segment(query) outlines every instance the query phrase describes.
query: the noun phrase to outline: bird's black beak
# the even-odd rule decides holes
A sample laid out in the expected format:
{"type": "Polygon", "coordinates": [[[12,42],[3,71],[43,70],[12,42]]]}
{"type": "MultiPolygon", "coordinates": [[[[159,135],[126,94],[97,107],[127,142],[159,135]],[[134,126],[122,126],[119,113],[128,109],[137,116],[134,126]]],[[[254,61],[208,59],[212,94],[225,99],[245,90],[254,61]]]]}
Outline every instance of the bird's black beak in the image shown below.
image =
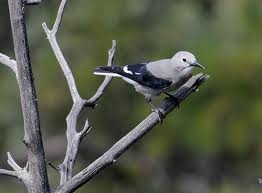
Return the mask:
{"type": "Polygon", "coordinates": [[[191,64],[189,65],[192,66],[198,67],[204,69],[206,68],[200,64],[199,63],[195,61],[196,62],[194,62],[191,64]]]}

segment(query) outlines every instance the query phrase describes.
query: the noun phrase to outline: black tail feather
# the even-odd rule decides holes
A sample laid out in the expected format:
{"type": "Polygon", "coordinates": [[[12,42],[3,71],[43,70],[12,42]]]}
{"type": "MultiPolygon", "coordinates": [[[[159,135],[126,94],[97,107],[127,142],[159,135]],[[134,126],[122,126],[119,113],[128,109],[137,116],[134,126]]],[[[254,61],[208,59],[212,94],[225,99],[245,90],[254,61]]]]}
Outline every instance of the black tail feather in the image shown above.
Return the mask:
{"type": "Polygon", "coordinates": [[[105,66],[103,67],[96,67],[94,71],[95,72],[100,73],[98,72],[103,73],[109,72],[112,73],[117,73],[117,74],[121,72],[122,70],[122,68],[117,66],[105,66]]]}

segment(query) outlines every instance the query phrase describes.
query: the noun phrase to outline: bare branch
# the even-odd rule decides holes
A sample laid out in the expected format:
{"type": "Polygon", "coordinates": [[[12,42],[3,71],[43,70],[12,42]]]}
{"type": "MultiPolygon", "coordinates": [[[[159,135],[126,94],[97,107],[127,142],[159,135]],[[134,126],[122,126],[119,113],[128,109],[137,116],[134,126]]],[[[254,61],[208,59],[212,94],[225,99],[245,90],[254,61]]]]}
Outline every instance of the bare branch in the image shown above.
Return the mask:
{"type": "Polygon", "coordinates": [[[83,99],[80,96],[77,89],[74,78],[70,69],[68,65],[56,40],[56,36],[55,35],[57,31],[61,21],[64,7],[66,1],[62,1],[59,10],[57,18],[53,30],[49,31],[45,23],[44,22],[43,27],[46,33],[52,48],[56,56],[61,68],[63,71],[67,81],[69,88],[73,101],[73,105],[69,114],[66,119],[67,125],[67,129],[66,133],[67,137],[67,148],[65,157],[63,162],[60,166],[60,171],[61,175],[60,184],[62,184],[72,177],[73,173],[73,169],[77,154],[78,150],[78,147],[80,143],[80,136],[77,132],[77,118],[85,104],[83,99]]]}
{"type": "MultiPolygon", "coordinates": [[[[65,76],[69,87],[72,98],[74,103],[78,100],[81,99],[78,92],[74,78],[67,62],[57,42],[55,34],[56,31],[49,30],[45,22],[42,25],[47,35],[47,37],[53,50],[56,57],[65,76]]],[[[54,27],[53,29],[55,29],[54,27]]]]}
{"type": "Polygon", "coordinates": [[[5,55],[0,53],[0,63],[1,63],[9,67],[16,75],[17,77],[17,66],[16,61],[5,55]]]}
{"type": "MultiPolygon", "coordinates": [[[[96,103],[102,95],[103,94],[105,89],[107,88],[110,83],[112,79],[112,76],[106,76],[103,82],[100,86],[95,94],[90,99],[86,101],[86,106],[89,106],[94,107],[96,103]]],[[[116,45],[116,40],[113,40],[112,43],[112,48],[108,50],[108,59],[107,66],[112,66],[114,61],[114,57],[116,45]]]]}
{"type": "Polygon", "coordinates": [[[6,170],[4,169],[0,169],[0,175],[2,175],[14,177],[18,177],[17,174],[17,172],[15,171],[6,170]]]}
{"type": "Polygon", "coordinates": [[[10,152],[7,152],[8,160],[7,161],[10,166],[16,171],[18,171],[22,169],[14,160],[11,155],[10,152]]]}
{"type": "Polygon", "coordinates": [[[0,175],[4,175],[8,176],[15,177],[22,181],[28,190],[30,189],[30,183],[28,169],[27,167],[23,168],[20,167],[14,160],[9,152],[7,152],[8,159],[7,161],[10,166],[15,170],[13,171],[2,169],[0,169],[0,175]]]}
{"type": "Polygon", "coordinates": [[[80,133],[81,138],[79,139],[81,140],[87,135],[92,128],[89,124],[89,123],[87,118],[83,129],[80,133]]]}
{"type": "MultiPolygon", "coordinates": [[[[61,175],[60,184],[62,184],[72,178],[73,174],[73,169],[78,151],[79,149],[79,145],[84,136],[90,131],[91,127],[89,126],[88,119],[86,119],[86,122],[84,128],[79,134],[76,130],[77,126],[77,119],[82,109],[86,104],[86,102],[82,99],[80,98],[76,101],[75,101],[71,110],[66,119],[67,123],[67,141],[68,143],[65,158],[63,162],[60,167],[61,175]]],[[[113,41],[112,46],[113,47],[109,50],[109,54],[108,65],[112,65],[112,61],[113,61],[116,43],[117,42],[113,41]]],[[[106,88],[110,81],[108,76],[102,85],[104,91],[105,87],[106,88]]],[[[102,94],[98,94],[100,98],[102,94]]],[[[97,99],[94,101],[97,101],[98,97],[97,99]]]]}
{"type": "MultiPolygon", "coordinates": [[[[62,184],[71,179],[76,158],[80,143],[84,136],[88,133],[91,128],[88,123],[88,119],[87,118],[86,123],[82,131],[78,133],[77,130],[77,119],[82,109],[87,105],[86,100],[83,100],[80,96],[76,86],[75,80],[67,62],[57,42],[56,38],[56,34],[59,29],[64,11],[65,6],[67,2],[66,0],[62,0],[59,8],[55,22],[51,30],[49,30],[45,22],[42,24],[43,28],[47,35],[47,37],[50,43],[55,55],[66,78],[73,101],[73,105],[66,119],[67,125],[66,135],[67,137],[67,145],[66,154],[63,162],[60,166],[60,171],[61,175],[60,184],[62,184]]],[[[99,98],[100,98],[104,90],[110,82],[111,77],[107,77],[100,87],[99,87],[95,102],[99,98]]],[[[117,42],[113,41],[112,49],[109,50],[109,54],[108,65],[112,65],[112,61],[113,61],[116,43],[117,42]]]]}
{"type": "Polygon", "coordinates": [[[58,10],[57,16],[52,30],[52,33],[56,34],[62,21],[62,19],[64,11],[65,5],[66,7],[67,0],[62,0],[60,6],[58,10]]]}
{"type": "Polygon", "coordinates": [[[73,170],[78,151],[80,142],[81,142],[81,136],[77,131],[77,119],[81,111],[84,106],[84,103],[82,99],[81,100],[74,103],[72,108],[66,119],[67,125],[67,129],[66,133],[67,139],[67,148],[65,157],[63,162],[60,166],[60,171],[61,175],[60,184],[62,184],[72,177],[73,173],[73,170]]]}
{"type": "Polygon", "coordinates": [[[57,42],[56,38],[56,34],[62,21],[62,18],[64,11],[65,6],[67,2],[67,0],[62,0],[59,8],[55,22],[53,26],[52,30],[49,30],[46,24],[47,23],[44,23],[42,24],[43,28],[47,35],[47,37],[50,43],[56,57],[65,76],[67,80],[67,81],[70,91],[74,104],[77,100],[81,100],[81,99],[78,92],[74,78],[67,62],[57,42]]]}
{"type": "MultiPolygon", "coordinates": [[[[137,126],[131,131],[116,143],[106,152],[99,158],[92,163],[86,168],[69,180],[65,184],[60,186],[55,192],[62,193],[70,193],[74,191],[80,187],[85,183],[91,179],[98,173],[108,166],[115,162],[118,157],[120,156],[135,143],[152,129],[156,125],[159,123],[158,114],[155,112],[153,112],[137,126]]],[[[194,76],[186,83],[179,89],[177,91],[174,96],[179,99],[179,102],[182,102],[188,96],[192,93],[196,91],[199,86],[208,79],[208,75],[197,74],[199,75],[194,76]]],[[[177,107],[177,101],[175,101],[171,98],[167,98],[162,104],[160,108],[164,115],[166,115],[172,111],[173,109],[177,107]]]]}
{"type": "Polygon", "coordinates": [[[42,2],[40,1],[42,0],[24,0],[24,3],[27,5],[36,5],[42,2]]]}

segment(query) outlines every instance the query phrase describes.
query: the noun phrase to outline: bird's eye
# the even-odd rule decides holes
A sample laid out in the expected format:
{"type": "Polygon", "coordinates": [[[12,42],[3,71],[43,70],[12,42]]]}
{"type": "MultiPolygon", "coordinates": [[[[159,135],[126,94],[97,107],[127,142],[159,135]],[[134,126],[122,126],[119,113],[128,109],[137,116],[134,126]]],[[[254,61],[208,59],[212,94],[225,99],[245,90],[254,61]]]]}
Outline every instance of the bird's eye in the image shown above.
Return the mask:
{"type": "Polygon", "coordinates": [[[186,58],[183,58],[183,61],[186,62],[186,58]]]}

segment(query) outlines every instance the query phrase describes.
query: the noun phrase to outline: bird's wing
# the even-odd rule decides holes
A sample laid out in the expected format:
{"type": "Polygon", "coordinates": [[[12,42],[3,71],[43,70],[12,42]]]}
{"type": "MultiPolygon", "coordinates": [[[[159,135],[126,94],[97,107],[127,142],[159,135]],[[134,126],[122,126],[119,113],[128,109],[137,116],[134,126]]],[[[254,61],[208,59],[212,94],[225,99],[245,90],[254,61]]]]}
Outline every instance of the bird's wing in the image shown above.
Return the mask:
{"type": "Polygon", "coordinates": [[[121,72],[118,72],[120,75],[130,79],[140,84],[141,85],[146,86],[153,89],[162,89],[166,88],[172,84],[172,82],[171,81],[160,78],[159,78],[155,76],[147,70],[146,65],[149,63],[142,63],[140,64],[133,64],[127,65],[123,67],[121,72]]]}
{"type": "Polygon", "coordinates": [[[172,83],[171,81],[161,78],[159,78],[155,76],[149,71],[148,72],[146,65],[149,63],[142,63],[138,64],[132,64],[121,67],[117,66],[113,66],[99,67],[95,68],[94,74],[99,75],[108,75],[113,76],[124,77],[134,81],[141,85],[154,89],[164,89],[171,85],[172,83]]]}

